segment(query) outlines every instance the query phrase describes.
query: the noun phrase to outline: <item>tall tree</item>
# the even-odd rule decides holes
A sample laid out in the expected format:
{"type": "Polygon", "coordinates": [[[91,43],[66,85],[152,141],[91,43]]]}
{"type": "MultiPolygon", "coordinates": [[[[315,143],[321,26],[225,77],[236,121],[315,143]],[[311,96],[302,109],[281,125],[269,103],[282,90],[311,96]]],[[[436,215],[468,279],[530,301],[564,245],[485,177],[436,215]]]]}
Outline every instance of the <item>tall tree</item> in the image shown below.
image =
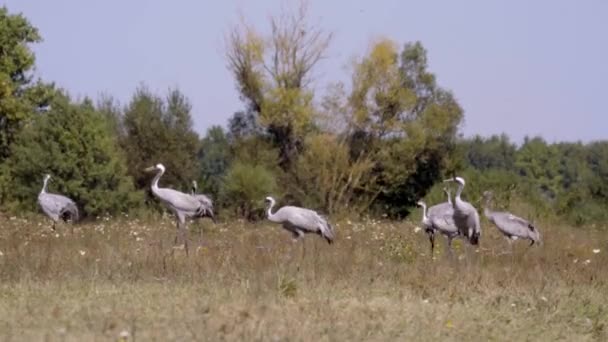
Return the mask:
{"type": "Polygon", "coordinates": [[[127,155],[129,172],[133,177],[138,188],[148,187],[151,177],[143,171],[144,168],[161,162],[167,167],[167,172],[162,181],[176,188],[188,189],[192,180],[198,179],[197,154],[199,150],[199,138],[192,128],[191,105],[184,95],[178,90],[171,90],[166,99],[156,96],[144,87],[140,87],[134,95],[124,114],[122,125],[124,135],[121,139],[121,144],[127,155]]]}
{"type": "Polygon", "coordinates": [[[53,86],[32,81],[32,73],[35,63],[35,57],[29,46],[30,44],[40,42],[41,38],[36,28],[24,17],[20,14],[14,15],[10,14],[4,5],[0,10],[0,164],[9,156],[11,145],[23,124],[38,109],[47,105],[53,93],[53,86]]]}
{"type": "Polygon", "coordinates": [[[96,111],[90,100],[86,100],[81,103],[72,103],[67,95],[58,93],[51,102],[49,111],[36,116],[32,122],[26,126],[18,136],[13,146],[13,152],[8,160],[11,179],[11,187],[8,198],[17,207],[33,209],[36,204],[36,197],[41,188],[43,175],[49,173],[54,177],[50,188],[73,198],[86,215],[95,215],[127,211],[138,204],[140,196],[134,189],[132,180],[127,174],[126,161],[119,148],[108,121],[105,116],[96,111]]]}
{"type": "Polygon", "coordinates": [[[218,126],[212,126],[207,131],[206,135],[202,140],[199,154],[200,176],[198,177],[201,181],[201,191],[207,193],[212,194],[215,199],[219,198],[220,193],[222,189],[223,179],[230,165],[231,159],[230,146],[229,141],[222,127],[218,126]]]}
{"type": "Polygon", "coordinates": [[[279,149],[280,164],[283,170],[289,170],[302,148],[303,138],[313,123],[314,116],[313,99],[313,91],[311,85],[313,69],[323,57],[331,39],[331,35],[313,26],[308,23],[308,8],[306,2],[301,2],[297,11],[291,12],[286,11],[270,18],[271,30],[270,36],[263,36],[257,33],[254,28],[244,22],[232,30],[227,38],[227,56],[229,69],[233,73],[238,89],[250,112],[255,113],[260,124],[267,130],[273,142],[279,149]]]}
{"type": "Polygon", "coordinates": [[[392,214],[399,215],[407,214],[408,207],[412,206],[416,200],[425,194],[439,177],[450,153],[454,149],[456,135],[463,116],[463,111],[451,93],[437,85],[434,75],[428,71],[426,51],[419,42],[406,44],[400,54],[394,41],[383,39],[373,45],[368,55],[355,62],[354,66],[352,91],[349,97],[352,155],[371,154],[376,162],[375,171],[377,178],[374,196],[378,196],[376,202],[392,214]]]}

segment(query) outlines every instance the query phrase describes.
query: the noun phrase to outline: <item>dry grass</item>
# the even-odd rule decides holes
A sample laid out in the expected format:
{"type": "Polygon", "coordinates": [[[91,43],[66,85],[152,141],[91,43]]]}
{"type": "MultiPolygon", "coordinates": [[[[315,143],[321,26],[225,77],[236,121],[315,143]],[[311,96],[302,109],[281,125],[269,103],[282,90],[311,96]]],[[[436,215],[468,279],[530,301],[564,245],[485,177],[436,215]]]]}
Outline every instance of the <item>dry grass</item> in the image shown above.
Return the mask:
{"type": "Polygon", "coordinates": [[[0,337],[3,341],[47,340],[54,341],[117,340],[121,333],[129,335],[128,340],[154,341],[185,340],[468,340],[548,340],[580,341],[608,339],[608,247],[605,236],[597,232],[574,231],[565,227],[543,227],[545,246],[528,250],[526,242],[519,242],[514,255],[502,254],[508,247],[492,226],[485,224],[481,250],[477,252],[458,243],[456,258],[450,259],[439,253],[432,259],[428,254],[428,242],[422,233],[414,233],[414,225],[406,222],[338,222],[338,241],[331,247],[316,236],[306,236],[305,246],[292,244],[290,235],[277,226],[231,222],[214,226],[204,221],[206,245],[186,258],[183,251],[171,248],[174,235],[173,222],[168,218],[149,223],[124,218],[78,225],[73,236],[64,225],[56,236],[48,230],[46,221],[29,222],[23,219],[3,219],[0,231],[0,337]]]}

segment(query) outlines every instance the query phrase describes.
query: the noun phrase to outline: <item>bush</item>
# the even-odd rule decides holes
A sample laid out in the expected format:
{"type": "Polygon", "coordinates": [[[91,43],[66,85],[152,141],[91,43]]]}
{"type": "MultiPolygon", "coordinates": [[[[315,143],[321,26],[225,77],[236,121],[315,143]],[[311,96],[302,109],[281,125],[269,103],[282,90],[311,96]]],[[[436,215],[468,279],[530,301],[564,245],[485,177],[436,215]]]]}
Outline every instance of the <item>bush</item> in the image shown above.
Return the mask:
{"type": "Polygon", "coordinates": [[[255,219],[255,210],[261,208],[265,197],[274,193],[277,188],[275,178],[273,174],[262,166],[248,164],[240,162],[235,162],[227,173],[224,182],[225,202],[233,205],[238,214],[250,219],[255,219]]]}

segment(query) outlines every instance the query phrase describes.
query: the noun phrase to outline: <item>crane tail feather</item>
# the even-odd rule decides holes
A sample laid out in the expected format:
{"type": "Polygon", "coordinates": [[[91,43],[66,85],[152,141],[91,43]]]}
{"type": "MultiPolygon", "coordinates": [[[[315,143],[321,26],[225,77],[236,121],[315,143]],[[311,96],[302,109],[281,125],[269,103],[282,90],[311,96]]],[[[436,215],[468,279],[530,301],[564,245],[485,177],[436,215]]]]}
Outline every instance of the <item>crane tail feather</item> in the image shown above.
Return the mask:
{"type": "Polygon", "coordinates": [[[65,221],[67,222],[68,218],[73,222],[73,223],[78,221],[79,219],[79,214],[78,209],[74,203],[68,203],[61,211],[59,217],[60,217],[65,221]]]}

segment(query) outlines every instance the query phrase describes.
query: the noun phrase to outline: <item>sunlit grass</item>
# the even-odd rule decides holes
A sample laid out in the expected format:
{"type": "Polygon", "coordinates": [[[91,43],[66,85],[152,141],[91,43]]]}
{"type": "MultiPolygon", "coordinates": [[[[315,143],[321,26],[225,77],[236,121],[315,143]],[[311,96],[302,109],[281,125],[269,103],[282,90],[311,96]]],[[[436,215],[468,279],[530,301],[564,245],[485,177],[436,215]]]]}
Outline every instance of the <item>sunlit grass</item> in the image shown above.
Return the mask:
{"type": "Polygon", "coordinates": [[[316,236],[308,236],[297,244],[277,225],[234,221],[213,225],[208,220],[190,225],[191,256],[172,246],[175,228],[171,218],[143,220],[101,218],[95,222],[77,225],[72,235],[69,226],[62,225],[57,232],[50,231],[48,221],[7,217],[0,232],[0,339],[5,340],[202,340],[463,340],[603,340],[607,339],[608,303],[607,243],[603,233],[556,226],[543,226],[544,245],[540,248],[528,248],[526,242],[518,242],[512,255],[503,238],[490,225],[485,225],[481,247],[477,250],[457,240],[453,259],[446,256],[441,236],[434,256],[430,256],[427,236],[415,228],[417,223],[368,220],[336,221],[337,241],[331,246],[316,236]],[[199,226],[204,226],[204,245],[197,247],[199,226]]]}

